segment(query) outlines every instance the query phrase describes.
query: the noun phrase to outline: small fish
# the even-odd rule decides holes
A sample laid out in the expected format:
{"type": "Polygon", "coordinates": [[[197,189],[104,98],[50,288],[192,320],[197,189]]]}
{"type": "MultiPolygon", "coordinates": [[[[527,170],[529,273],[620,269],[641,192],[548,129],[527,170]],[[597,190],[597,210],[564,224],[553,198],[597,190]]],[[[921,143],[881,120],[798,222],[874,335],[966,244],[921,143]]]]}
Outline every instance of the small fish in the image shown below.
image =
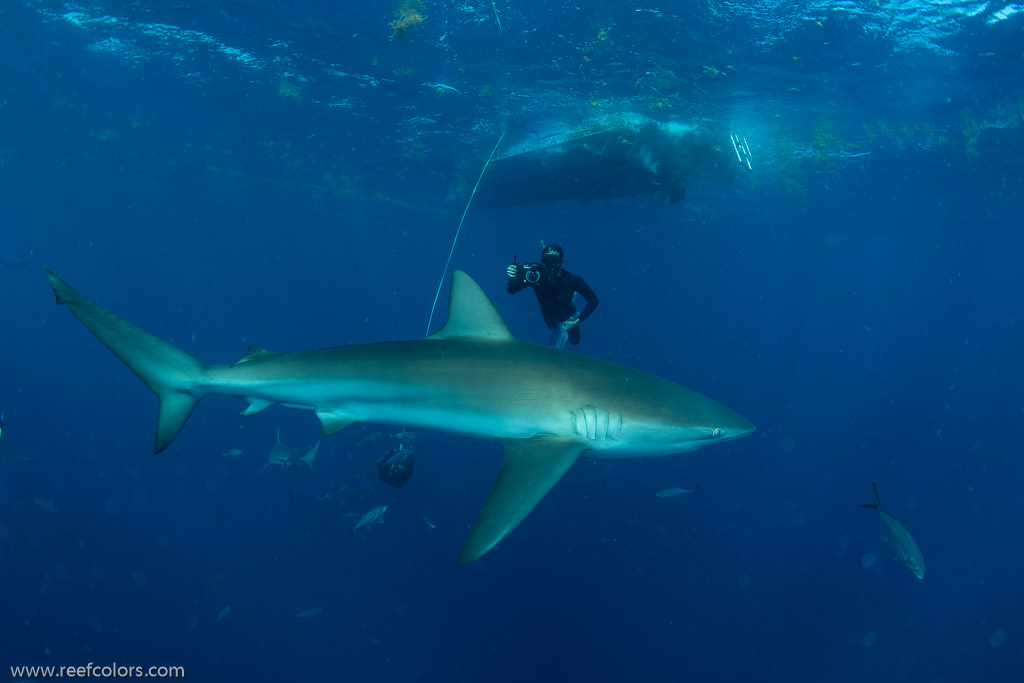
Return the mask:
{"type": "Polygon", "coordinates": [[[196,627],[198,623],[198,616],[193,616],[188,625],[186,631],[187,633],[191,633],[196,627]]]}
{"type": "Polygon", "coordinates": [[[235,448],[226,451],[221,453],[225,457],[237,457],[242,454],[242,450],[235,448]]]}
{"type": "Polygon", "coordinates": [[[19,269],[27,267],[29,263],[18,257],[10,254],[0,255],[0,265],[12,269],[19,269]]]}
{"type": "Polygon", "coordinates": [[[6,452],[0,457],[0,461],[12,464],[21,464],[34,462],[40,458],[40,453],[37,451],[28,450],[26,451],[22,451],[6,452]]]}
{"type": "Polygon", "coordinates": [[[357,449],[374,441],[379,438],[382,434],[379,430],[375,430],[366,433],[357,441],[353,447],[353,449],[357,449]]]}
{"type": "Polygon", "coordinates": [[[231,610],[231,606],[225,606],[220,612],[214,622],[215,623],[220,622],[228,616],[231,610]]]}
{"type": "Polygon", "coordinates": [[[368,496],[375,496],[375,484],[378,478],[374,478],[366,485],[357,490],[342,503],[340,507],[344,510],[348,510],[352,506],[360,502],[368,496]]]}
{"type": "Polygon", "coordinates": [[[37,505],[48,512],[53,513],[59,512],[53,500],[51,499],[45,499],[37,497],[32,501],[37,505]]]}
{"type": "Polygon", "coordinates": [[[300,612],[294,615],[294,618],[301,619],[310,619],[315,617],[321,613],[322,608],[317,607],[315,608],[307,609],[300,612]]]}
{"type": "Polygon", "coordinates": [[[462,91],[454,87],[440,82],[430,83],[426,82],[422,84],[423,86],[435,89],[437,91],[441,91],[452,92],[458,94],[462,94],[462,91]]]}
{"type": "Polygon", "coordinates": [[[431,529],[435,529],[436,527],[436,523],[429,518],[424,516],[423,520],[426,525],[431,529]]]}
{"type": "Polygon", "coordinates": [[[403,430],[395,434],[394,435],[397,440],[401,442],[405,442],[414,441],[416,438],[416,433],[407,430],[403,430]]]}
{"type": "Polygon", "coordinates": [[[382,515],[386,512],[388,505],[383,505],[375,508],[364,514],[353,528],[354,531],[382,520],[382,515]]]}
{"type": "Polygon", "coordinates": [[[322,493],[315,496],[315,500],[318,502],[322,502],[331,499],[333,496],[344,488],[337,480],[331,479],[326,490],[322,493]]]}
{"type": "Polygon", "coordinates": [[[3,411],[0,411],[0,435],[2,435],[3,419],[4,415],[3,411]]]}
{"type": "Polygon", "coordinates": [[[698,484],[694,489],[674,488],[670,488],[658,491],[654,495],[661,498],[672,498],[687,495],[697,495],[697,490],[701,487],[698,484]]]}
{"type": "Polygon", "coordinates": [[[923,579],[925,571],[925,565],[923,555],[914,539],[902,523],[886,512],[882,507],[877,485],[873,483],[875,502],[871,504],[863,504],[858,507],[878,510],[881,516],[884,525],[888,532],[888,541],[895,551],[899,560],[919,579],[923,579]]]}

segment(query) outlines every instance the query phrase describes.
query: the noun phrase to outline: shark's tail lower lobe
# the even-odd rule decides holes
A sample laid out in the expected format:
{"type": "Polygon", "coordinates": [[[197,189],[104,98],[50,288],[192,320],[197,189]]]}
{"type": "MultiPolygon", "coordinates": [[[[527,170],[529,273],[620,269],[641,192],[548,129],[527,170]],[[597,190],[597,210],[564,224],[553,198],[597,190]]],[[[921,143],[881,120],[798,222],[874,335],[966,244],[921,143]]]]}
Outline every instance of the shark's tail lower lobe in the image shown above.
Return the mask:
{"type": "Polygon", "coordinates": [[[199,387],[206,369],[199,361],[181,350],[117,316],[80,294],[50,270],[43,268],[56,296],[57,304],[65,304],[84,325],[158,396],[160,402],[154,452],[159,453],[171,443],[180,431],[198,402],[207,393],[199,387]]]}

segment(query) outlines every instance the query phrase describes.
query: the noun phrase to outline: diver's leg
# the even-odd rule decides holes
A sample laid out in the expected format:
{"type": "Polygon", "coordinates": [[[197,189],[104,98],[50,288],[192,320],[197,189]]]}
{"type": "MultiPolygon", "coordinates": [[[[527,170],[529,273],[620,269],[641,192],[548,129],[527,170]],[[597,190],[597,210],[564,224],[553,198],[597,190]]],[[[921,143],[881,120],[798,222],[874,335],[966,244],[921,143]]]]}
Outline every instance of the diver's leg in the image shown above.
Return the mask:
{"type": "Polygon", "coordinates": [[[564,349],[567,341],[568,341],[568,334],[559,324],[556,327],[552,328],[551,334],[548,346],[559,349],[564,349]]]}

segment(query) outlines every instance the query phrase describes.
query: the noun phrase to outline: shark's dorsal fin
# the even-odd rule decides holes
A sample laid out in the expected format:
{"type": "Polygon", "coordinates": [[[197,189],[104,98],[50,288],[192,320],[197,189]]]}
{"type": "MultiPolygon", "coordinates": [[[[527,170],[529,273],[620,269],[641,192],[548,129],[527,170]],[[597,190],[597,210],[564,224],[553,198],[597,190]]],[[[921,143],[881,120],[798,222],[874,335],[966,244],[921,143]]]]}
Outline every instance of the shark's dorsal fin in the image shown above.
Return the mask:
{"type": "Polygon", "coordinates": [[[501,470],[471,532],[458,557],[457,564],[464,565],[474,561],[489,551],[514,530],[573,464],[585,448],[580,442],[550,437],[536,437],[529,439],[503,439],[505,455],[501,470]]]}
{"type": "Polygon", "coordinates": [[[514,340],[514,336],[493,304],[477,283],[465,272],[458,270],[453,272],[449,299],[449,314],[445,325],[436,333],[426,338],[433,340],[442,340],[464,338],[482,339],[495,341],[514,340]]]}
{"type": "Polygon", "coordinates": [[[233,367],[244,363],[271,356],[276,355],[276,353],[255,345],[250,345],[244,355],[231,366],[233,367]]]}

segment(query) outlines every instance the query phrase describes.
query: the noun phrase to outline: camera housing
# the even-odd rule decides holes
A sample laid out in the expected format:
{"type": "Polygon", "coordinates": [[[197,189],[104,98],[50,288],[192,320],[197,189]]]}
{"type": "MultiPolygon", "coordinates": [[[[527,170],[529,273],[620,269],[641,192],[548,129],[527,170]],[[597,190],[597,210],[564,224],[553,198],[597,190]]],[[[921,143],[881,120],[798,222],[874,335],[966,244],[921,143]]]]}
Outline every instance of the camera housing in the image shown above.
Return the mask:
{"type": "Polygon", "coordinates": [[[526,263],[518,264],[521,268],[525,270],[524,278],[527,283],[533,284],[539,282],[542,276],[548,276],[552,269],[550,266],[537,262],[526,263]]]}

